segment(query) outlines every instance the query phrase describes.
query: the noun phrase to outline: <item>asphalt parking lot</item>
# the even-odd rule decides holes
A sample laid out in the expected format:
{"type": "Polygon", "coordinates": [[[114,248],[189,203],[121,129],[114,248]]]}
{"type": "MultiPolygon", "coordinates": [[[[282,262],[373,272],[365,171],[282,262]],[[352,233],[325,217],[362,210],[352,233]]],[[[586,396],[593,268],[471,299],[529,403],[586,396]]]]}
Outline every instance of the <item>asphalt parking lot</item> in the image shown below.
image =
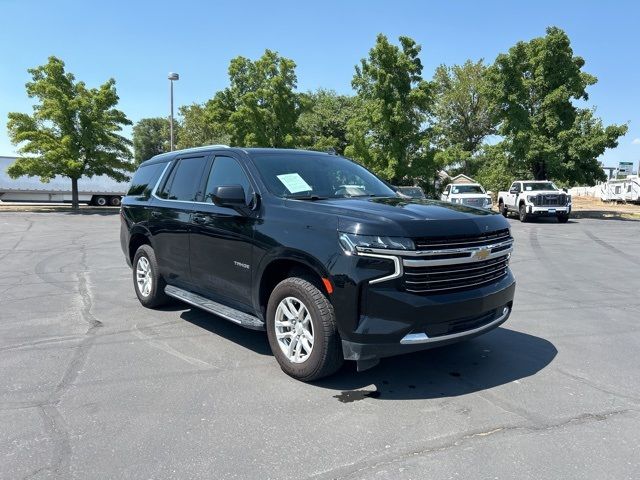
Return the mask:
{"type": "Polygon", "coordinates": [[[0,478],[227,478],[291,479],[558,478],[624,479],[640,477],[640,221],[580,219],[561,226],[551,219],[523,225],[511,218],[516,244],[511,266],[518,282],[513,316],[502,328],[462,344],[385,360],[374,369],[359,374],[349,363],[335,376],[312,385],[296,382],[282,373],[271,355],[265,334],[243,329],[214,316],[177,303],[161,311],[145,310],[137,301],[119,244],[119,216],[112,213],[0,213],[0,478]]]}

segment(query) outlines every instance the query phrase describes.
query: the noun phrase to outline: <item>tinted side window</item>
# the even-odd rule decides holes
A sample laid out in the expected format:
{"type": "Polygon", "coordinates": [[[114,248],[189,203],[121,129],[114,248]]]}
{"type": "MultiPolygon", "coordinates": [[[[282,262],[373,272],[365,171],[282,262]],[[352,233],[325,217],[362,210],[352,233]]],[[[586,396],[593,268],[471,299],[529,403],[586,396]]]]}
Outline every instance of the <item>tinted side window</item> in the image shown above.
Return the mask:
{"type": "Polygon", "coordinates": [[[234,158],[222,156],[216,156],[211,169],[205,190],[205,201],[211,204],[215,187],[223,185],[239,185],[243,187],[248,204],[252,197],[253,189],[245,173],[242,168],[234,158]]]}
{"type": "Polygon", "coordinates": [[[139,168],[135,173],[131,181],[130,187],[127,193],[128,196],[139,196],[138,200],[146,200],[149,198],[151,191],[157,182],[162,172],[166,165],[166,163],[157,163],[155,164],[149,165],[139,168]]]}
{"type": "Polygon", "coordinates": [[[163,187],[158,193],[159,197],[171,200],[194,201],[197,190],[201,180],[201,175],[205,162],[204,157],[196,157],[194,158],[187,158],[179,160],[172,170],[170,175],[163,187]]]}

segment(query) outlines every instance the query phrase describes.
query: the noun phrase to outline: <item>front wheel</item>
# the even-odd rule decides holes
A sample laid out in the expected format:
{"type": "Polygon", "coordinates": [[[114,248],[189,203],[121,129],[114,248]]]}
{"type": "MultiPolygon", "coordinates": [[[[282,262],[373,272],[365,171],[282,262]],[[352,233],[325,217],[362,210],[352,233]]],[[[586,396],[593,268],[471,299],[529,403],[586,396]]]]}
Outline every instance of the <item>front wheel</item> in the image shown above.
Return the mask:
{"type": "Polygon", "coordinates": [[[108,202],[108,201],[106,197],[104,196],[96,196],[95,198],[94,196],[93,203],[97,206],[101,206],[99,207],[106,206],[108,202]]]}
{"type": "Polygon", "coordinates": [[[557,217],[557,221],[560,223],[567,223],[569,219],[569,214],[558,214],[557,217]]]}
{"type": "Polygon", "coordinates": [[[519,218],[522,223],[526,222],[529,220],[529,216],[527,213],[525,204],[521,204],[519,210],[519,218]]]}
{"type": "Polygon", "coordinates": [[[500,213],[506,218],[508,217],[508,210],[504,203],[501,201],[499,204],[498,208],[500,213]]]}
{"type": "Polygon", "coordinates": [[[267,331],[270,347],[282,370],[290,376],[303,381],[312,381],[332,374],[340,368],[343,362],[340,338],[337,329],[333,307],[323,292],[307,279],[292,277],[281,281],[271,293],[267,308],[267,331]]]}

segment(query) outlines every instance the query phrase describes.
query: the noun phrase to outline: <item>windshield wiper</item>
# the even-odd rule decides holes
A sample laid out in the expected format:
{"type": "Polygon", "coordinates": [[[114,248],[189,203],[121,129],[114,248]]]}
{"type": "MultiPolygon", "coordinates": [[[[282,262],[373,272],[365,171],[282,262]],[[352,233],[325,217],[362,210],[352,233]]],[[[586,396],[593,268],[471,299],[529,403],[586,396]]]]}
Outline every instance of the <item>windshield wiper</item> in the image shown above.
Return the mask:
{"type": "Polygon", "coordinates": [[[289,199],[302,200],[308,200],[310,201],[323,200],[328,198],[326,197],[315,195],[297,195],[299,196],[293,195],[287,195],[283,198],[289,199]]]}
{"type": "Polygon", "coordinates": [[[382,197],[382,195],[374,194],[360,194],[358,195],[347,195],[343,197],[346,198],[363,198],[368,197],[366,198],[377,197],[382,197]]]}

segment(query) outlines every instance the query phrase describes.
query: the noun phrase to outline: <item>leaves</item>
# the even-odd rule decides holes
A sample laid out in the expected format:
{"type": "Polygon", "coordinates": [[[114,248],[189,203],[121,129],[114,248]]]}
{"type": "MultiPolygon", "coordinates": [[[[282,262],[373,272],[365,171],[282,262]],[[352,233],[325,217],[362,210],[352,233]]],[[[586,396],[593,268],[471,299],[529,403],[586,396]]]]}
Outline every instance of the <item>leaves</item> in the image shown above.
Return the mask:
{"type": "Polygon", "coordinates": [[[435,94],[434,117],[434,142],[442,152],[439,156],[450,161],[442,166],[459,165],[467,175],[475,175],[477,162],[473,162],[473,158],[478,152],[486,138],[496,132],[497,122],[497,109],[488,94],[487,68],[482,61],[474,62],[468,60],[462,65],[454,65],[450,67],[442,65],[437,68],[433,80],[435,94]]]}
{"type": "Polygon", "coordinates": [[[413,167],[425,172],[431,169],[426,164],[430,162],[424,125],[432,105],[432,86],[422,79],[422,64],[419,58],[420,46],[408,37],[399,37],[400,46],[391,45],[385,35],[379,34],[374,47],[370,50],[368,58],[362,60],[351,83],[357,94],[355,116],[349,121],[347,137],[350,143],[345,152],[390,181],[398,183],[406,180],[413,167]]]}
{"type": "Polygon", "coordinates": [[[347,124],[353,116],[354,104],[353,97],[338,95],[333,91],[320,89],[316,91],[300,95],[301,113],[297,122],[298,137],[297,146],[322,151],[333,149],[339,154],[343,154],[347,144],[347,124]]]}
{"type": "Polygon", "coordinates": [[[242,56],[232,59],[229,68],[230,86],[215,95],[206,107],[214,123],[224,132],[229,135],[232,144],[240,146],[285,147],[295,146],[297,130],[296,124],[300,111],[298,97],[294,91],[297,81],[294,62],[270,50],[266,50],[263,56],[254,62],[242,56]]]}
{"type": "MultiPolygon", "coordinates": [[[[134,158],[136,163],[140,163],[151,158],[156,155],[163,153],[170,150],[170,127],[168,118],[156,117],[154,118],[143,118],[134,125],[133,130],[133,140],[134,158]]],[[[177,132],[178,123],[174,121],[174,136],[177,132]]]]}
{"type": "Polygon", "coordinates": [[[29,97],[36,99],[32,115],[21,113],[9,113],[8,128],[10,139],[17,146],[20,156],[7,172],[14,178],[21,175],[37,176],[46,182],[58,174],[75,180],[84,175],[91,176],[105,174],[118,181],[129,179],[125,172],[132,171],[130,141],[121,134],[122,127],[131,123],[123,112],[115,108],[119,100],[116,92],[114,79],[110,79],[98,88],[89,88],[82,82],[76,82],[73,75],[65,71],[64,62],[54,57],[50,57],[47,64],[29,70],[33,80],[25,85],[29,97]]]}
{"type": "Polygon", "coordinates": [[[586,61],[578,56],[574,56],[568,36],[559,28],[549,27],[545,37],[536,38],[528,42],[519,42],[506,53],[498,56],[488,75],[490,96],[499,109],[500,126],[499,132],[504,138],[504,148],[537,179],[553,178],[570,184],[585,183],[592,184],[603,177],[596,158],[606,149],[615,146],[618,137],[626,132],[626,126],[612,126],[605,129],[600,121],[594,121],[592,115],[576,108],[573,101],[589,99],[586,88],[598,81],[595,77],[581,70],[586,61]]]}

